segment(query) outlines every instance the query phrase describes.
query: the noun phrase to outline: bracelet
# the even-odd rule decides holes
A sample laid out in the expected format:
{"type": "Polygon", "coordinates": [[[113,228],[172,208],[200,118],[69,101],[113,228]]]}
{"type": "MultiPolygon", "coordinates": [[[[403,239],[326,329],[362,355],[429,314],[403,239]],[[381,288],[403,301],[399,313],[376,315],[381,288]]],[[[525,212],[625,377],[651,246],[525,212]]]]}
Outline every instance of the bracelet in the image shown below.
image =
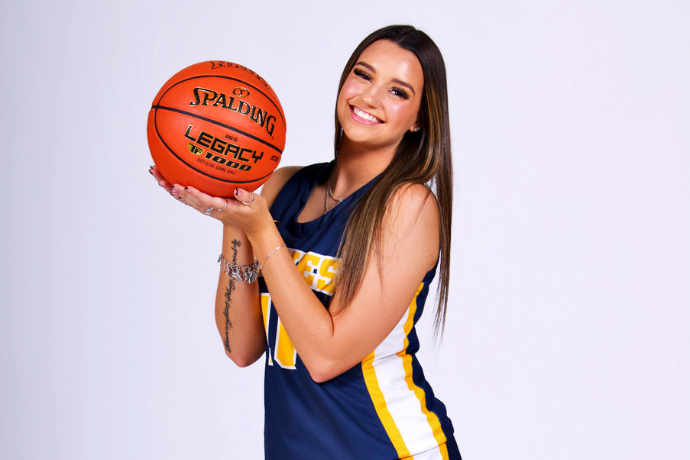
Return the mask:
{"type": "Polygon", "coordinates": [[[239,265],[229,262],[224,258],[222,252],[219,256],[218,261],[221,266],[221,271],[232,278],[238,281],[243,281],[249,283],[256,281],[263,267],[271,255],[272,255],[281,248],[285,246],[285,244],[281,244],[268,254],[263,264],[259,265],[257,259],[255,258],[253,263],[248,265],[239,265]]]}
{"type": "Polygon", "coordinates": [[[219,256],[218,261],[221,266],[221,271],[232,278],[238,281],[243,281],[249,283],[256,281],[260,267],[256,258],[253,263],[248,265],[237,265],[227,261],[221,253],[219,256]]]}
{"type": "Polygon", "coordinates": [[[261,270],[266,263],[270,256],[272,255],[281,248],[285,246],[285,244],[281,244],[268,254],[265,259],[263,264],[262,264],[258,266],[258,270],[261,270]]]}

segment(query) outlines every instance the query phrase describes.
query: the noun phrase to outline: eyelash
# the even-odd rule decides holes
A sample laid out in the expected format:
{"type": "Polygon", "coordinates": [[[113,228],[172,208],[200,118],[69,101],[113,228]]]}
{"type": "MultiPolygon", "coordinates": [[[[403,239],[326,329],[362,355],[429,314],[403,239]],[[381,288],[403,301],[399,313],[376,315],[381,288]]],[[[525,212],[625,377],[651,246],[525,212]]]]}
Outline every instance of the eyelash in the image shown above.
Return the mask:
{"type": "Polygon", "coordinates": [[[368,81],[372,80],[371,79],[370,75],[361,69],[356,68],[352,71],[355,75],[368,81]]]}
{"type": "MultiPolygon", "coordinates": [[[[406,91],[398,87],[394,87],[391,91],[392,94],[405,100],[409,99],[409,96],[406,91]]],[[[353,72],[356,76],[363,79],[367,81],[371,81],[371,76],[366,72],[358,68],[354,68],[353,72]]]]}
{"type": "Polygon", "coordinates": [[[393,88],[392,90],[393,94],[406,100],[409,99],[407,92],[400,88],[393,88]]]}

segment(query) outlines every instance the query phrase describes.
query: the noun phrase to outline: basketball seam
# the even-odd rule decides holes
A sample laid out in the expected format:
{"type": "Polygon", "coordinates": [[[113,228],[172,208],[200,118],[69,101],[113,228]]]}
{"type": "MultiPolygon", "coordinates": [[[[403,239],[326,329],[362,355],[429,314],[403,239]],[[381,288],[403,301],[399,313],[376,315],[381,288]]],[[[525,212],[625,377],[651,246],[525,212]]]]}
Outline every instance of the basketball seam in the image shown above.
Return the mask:
{"type": "MultiPolygon", "coordinates": [[[[286,126],[285,119],[281,109],[276,104],[271,97],[258,88],[247,82],[239,79],[227,76],[221,75],[198,75],[196,76],[190,77],[175,83],[168,88],[161,96],[158,100],[159,103],[172,88],[184,82],[195,79],[202,78],[210,77],[217,78],[222,78],[236,81],[247,85],[254,89],[263,95],[276,109],[281,117],[284,126],[286,126]]],[[[276,94],[276,99],[278,99],[276,94]]]]}
{"type": "MultiPolygon", "coordinates": [[[[160,133],[157,126],[157,110],[154,113],[154,125],[156,133],[159,139],[168,150],[171,153],[186,166],[203,175],[218,181],[230,183],[251,183],[259,181],[268,177],[274,172],[272,170],[270,173],[258,178],[250,180],[236,180],[224,179],[211,175],[208,173],[198,169],[184,160],[171,148],[167,144],[160,133]]],[[[152,106],[152,109],[167,109],[176,111],[178,110],[171,109],[164,107],[152,106]]],[[[195,114],[188,114],[193,116],[195,114]]]]}
{"type": "Polygon", "coordinates": [[[282,150],[270,143],[250,134],[238,129],[233,127],[209,118],[196,114],[178,109],[175,108],[157,105],[153,105],[150,109],[157,109],[166,110],[179,113],[185,115],[211,123],[233,131],[243,135],[259,142],[275,150],[282,155],[282,150]]]}

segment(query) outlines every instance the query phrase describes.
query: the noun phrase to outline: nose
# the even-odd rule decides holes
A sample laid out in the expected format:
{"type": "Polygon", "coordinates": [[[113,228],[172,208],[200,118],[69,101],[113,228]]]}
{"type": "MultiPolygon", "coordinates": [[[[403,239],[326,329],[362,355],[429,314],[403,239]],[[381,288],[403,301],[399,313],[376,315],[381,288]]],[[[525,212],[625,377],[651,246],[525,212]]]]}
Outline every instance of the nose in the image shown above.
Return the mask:
{"type": "Polygon", "coordinates": [[[370,85],[362,94],[362,100],[371,107],[375,107],[379,105],[379,88],[375,85],[370,85]]]}

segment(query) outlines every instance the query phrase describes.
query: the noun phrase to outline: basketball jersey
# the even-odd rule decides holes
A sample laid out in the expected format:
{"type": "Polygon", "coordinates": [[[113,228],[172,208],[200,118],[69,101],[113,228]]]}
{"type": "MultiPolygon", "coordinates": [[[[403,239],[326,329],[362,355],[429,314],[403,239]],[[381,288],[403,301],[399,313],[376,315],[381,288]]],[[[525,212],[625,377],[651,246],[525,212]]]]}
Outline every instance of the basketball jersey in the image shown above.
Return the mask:
{"type": "MultiPolygon", "coordinates": [[[[434,395],[415,356],[419,346],[415,326],[422,313],[425,300],[436,268],[426,274],[405,314],[385,340],[360,363],[337,377],[322,383],[314,382],[301,360],[277,314],[264,281],[260,278],[261,301],[267,340],[265,371],[265,453],[268,460],[343,459],[363,459],[370,460],[408,458],[423,459],[460,459],[453,437],[453,428],[444,406],[434,395]]],[[[326,308],[333,293],[333,278],[337,270],[336,254],[348,219],[356,203],[375,181],[368,183],[322,216],[310,222],[298,223],[297,219],[316,184],[325,182],[330,176],[334,162],[307,166],[295,173],[282,189],[271,208],[271,213],[300,273],[326,308]]]]}

